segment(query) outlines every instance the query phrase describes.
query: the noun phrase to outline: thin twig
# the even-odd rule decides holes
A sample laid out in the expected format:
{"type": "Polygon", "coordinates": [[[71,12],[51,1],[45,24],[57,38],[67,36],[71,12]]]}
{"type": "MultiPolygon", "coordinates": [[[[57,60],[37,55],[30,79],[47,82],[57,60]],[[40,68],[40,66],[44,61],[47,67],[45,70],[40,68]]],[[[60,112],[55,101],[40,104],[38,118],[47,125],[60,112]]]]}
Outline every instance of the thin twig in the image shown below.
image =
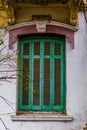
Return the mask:
{"type": "Polygon", "coordinates": [[[0,80],[9,79],[16,79],[16,77],[8,76],[10,77],[6,76],[2,76],[1,78],[0,76],[0,80]]]}
{"type": "Polygon", "coordinates": [[[6,48],[6,46],[4,46],[1,50],[0,48],[0,52],[6,48]]]}
{"type": "Polygon", "coordinates": [[[11,129],[7,128],[4,122],[0,116],[0,119],[3,125],[6,130],[10,130],[11,129]]]}
{"type": "Polygon", "coordinates": [[[21,70],[2,70],[4,71],[0,71],[1,72],[8,72],[6,71],[10,72],[19,71],[23,71],[21,70]]]}
{"type": "Polygon", "coordinates": [[[14,111],[13,107],[12,106],[13,103],[12,103],[7,99],[0,95],[0,96],[10,108],[14,111]]]}

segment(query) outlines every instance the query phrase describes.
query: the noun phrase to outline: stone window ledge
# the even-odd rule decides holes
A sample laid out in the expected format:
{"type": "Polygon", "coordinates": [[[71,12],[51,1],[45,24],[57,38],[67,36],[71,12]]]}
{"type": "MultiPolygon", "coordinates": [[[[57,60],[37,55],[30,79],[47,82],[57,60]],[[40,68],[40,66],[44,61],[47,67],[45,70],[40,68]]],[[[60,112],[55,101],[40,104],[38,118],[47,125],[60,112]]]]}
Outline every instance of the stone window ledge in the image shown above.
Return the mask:
{"type": "Polygon", "coordinates": [[[70,115],[55,113],[27,113],[27,114],[13,115],[11,116],[11,120],[14,121],[72,121],[73,119],[74,118],[70,115]]]}

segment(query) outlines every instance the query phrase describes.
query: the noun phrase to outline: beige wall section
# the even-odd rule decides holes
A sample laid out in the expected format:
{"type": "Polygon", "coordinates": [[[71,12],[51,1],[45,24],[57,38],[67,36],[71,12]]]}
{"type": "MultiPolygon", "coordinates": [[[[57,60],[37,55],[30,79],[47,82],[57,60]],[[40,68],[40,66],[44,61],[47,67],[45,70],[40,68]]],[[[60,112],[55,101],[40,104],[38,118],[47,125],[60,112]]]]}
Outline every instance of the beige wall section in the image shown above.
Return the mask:
{"type": "Polygon", "coordinates": [[[51,4],[47,6],[32,5],[30,4],[26,5],[25,3],[25,5],[19,4],[18,3],[15,9],[15,13],[16,23],[19,23],[32,20],[32,15],[51,15],[52,19],[53,20],[58,21],[63,23],[67,23],[69,24],[70,11],[69,10],[68,4],[52,5],[51,4]]]}

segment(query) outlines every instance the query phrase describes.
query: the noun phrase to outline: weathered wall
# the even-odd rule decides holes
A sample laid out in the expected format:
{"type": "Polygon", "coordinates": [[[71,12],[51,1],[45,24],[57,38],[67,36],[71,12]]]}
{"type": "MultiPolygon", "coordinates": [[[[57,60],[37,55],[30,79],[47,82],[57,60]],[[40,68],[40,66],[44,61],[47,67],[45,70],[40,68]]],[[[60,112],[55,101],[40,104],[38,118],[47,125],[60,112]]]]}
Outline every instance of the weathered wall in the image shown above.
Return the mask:
{"type": "MultiPolygon", "coordinates": [[[[12,103],[9,106],[1,97],[0,100],[0,116],[3,120],[7,127],[11,130],[38,130],[36,129],[41,130],[82,130],[82,129],[84,125],[87,121],[87,79],[87,24],[85,21],[83,13],[79,13],[79,22],[78,29],[79,29],[75,34],[75,45],[73,50],[71,44],[66,41],[66,84],[67,88],[66,101],[66,106],[67,114],[72,115],[74,120],[70,122],[47,122],[22,122],[18,121],[20,122],[14,121],[16,122],[11,121],[11,120],[10,116],[15,114],[16,108],[16,80],[14,79],[9,80],[8,82],[4,82],[4,83],[0,81],[0,95],[7,99],[12,103]],[[12,105],[12,109],[11,107],[12,105]]],[[[5,129],[1,121],[0,122],[0,130],[5,130],[5,129]]],[[[6,38],[5,41],[6,45],[8,42],[8,38],[6,38]]],[[[8,70],[10,70],[12,66],[8,66],[8,70]]],[[[12,53],[15,51],[11,50],[10,49],[10,53],[12,53]]],[[[1,65],[0,67],[0,72],[1,70],[1,65]]],[[[7,47],[7,50],[9,53],[8,49],[7,47]]],[[[16,45],[17,44],[13,45],[16,46],[16,45]]]]}

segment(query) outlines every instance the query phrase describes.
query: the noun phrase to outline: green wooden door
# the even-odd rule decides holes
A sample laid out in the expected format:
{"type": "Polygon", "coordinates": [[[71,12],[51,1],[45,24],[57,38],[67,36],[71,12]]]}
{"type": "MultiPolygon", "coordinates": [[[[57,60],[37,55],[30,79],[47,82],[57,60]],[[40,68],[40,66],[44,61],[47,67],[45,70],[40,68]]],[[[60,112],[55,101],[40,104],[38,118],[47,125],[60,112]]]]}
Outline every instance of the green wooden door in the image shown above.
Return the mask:
{"type": "Polygon", "coordinates": [[[65,44],[64,39],[54,38],[53,39],[44,37],[36,37],[32,38],[29,38],[20,40],[19,45],[19,68],[18,85],[18,110],[21,111],[65,111],[65,44]]]}

